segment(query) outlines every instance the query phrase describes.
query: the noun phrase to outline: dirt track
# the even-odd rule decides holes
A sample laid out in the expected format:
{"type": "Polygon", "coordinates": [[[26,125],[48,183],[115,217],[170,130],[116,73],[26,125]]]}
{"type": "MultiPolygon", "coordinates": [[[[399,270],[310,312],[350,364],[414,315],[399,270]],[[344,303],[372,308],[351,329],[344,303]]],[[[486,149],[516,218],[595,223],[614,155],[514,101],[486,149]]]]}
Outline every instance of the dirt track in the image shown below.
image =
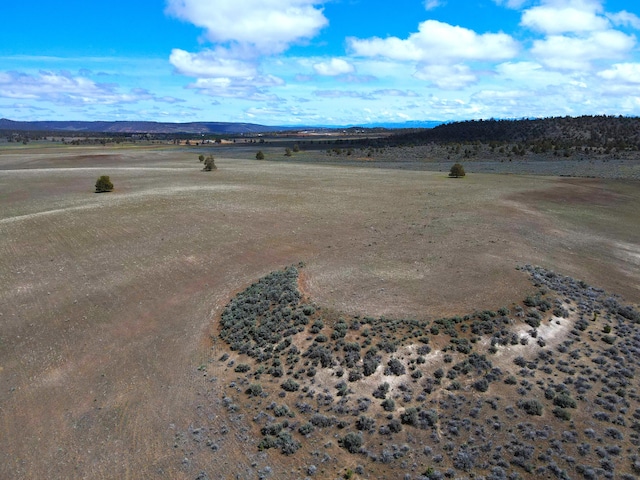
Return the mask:
{"type": "MultiPolygon", "coordinates": [[[[176,430],[188,428],[209,379],[196,369],[209,358],[211,322],[232,294],[268,272],[299,261],[306,262],[307,291],[319,304],[369,315],[435,317],[506,305],[525,296],[532,287],[524,274],[515,270],[516,264],[535,263],[623,295],[628,302],[640,302],[640,223],[640,191],[634,183],[527,176],[470,175],[455,181],[440,173],[352,168],[217,159],[218,172],[200,173],[196,156],[166,151],[122,151],[117,155],[96,157],[89,151],[58,156],[0,156],[0,465],[1,478],[192,478],[174,448],[176,430]],[[100,174],[110,174],[117,191],[99,196],[91,188],[100,174]],[[16,170],[23,160],[30,169],[16,170]]],[[[228,475],[249,460],[223,451],[217,458],[219,473],[228,475]]]]}

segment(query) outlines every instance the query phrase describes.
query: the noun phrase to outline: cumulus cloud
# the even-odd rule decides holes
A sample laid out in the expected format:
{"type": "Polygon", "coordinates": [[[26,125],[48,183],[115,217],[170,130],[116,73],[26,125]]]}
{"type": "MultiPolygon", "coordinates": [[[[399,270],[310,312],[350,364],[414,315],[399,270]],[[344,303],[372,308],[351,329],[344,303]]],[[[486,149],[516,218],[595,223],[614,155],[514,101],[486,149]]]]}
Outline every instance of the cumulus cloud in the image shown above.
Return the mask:
{"type": "Polygon", "coordinates": [[[292,44],[314,37],[328,22],[319,6],[324,2],[316,0],[218,0],[214,2],[210,0],[167,0],[167,13],[205,29],[205,38],[214,44],[238,44],[248,46],[258,54],[275,54],[283,52],[292,44]]]}
{"type": "Polygon", "coordinates": [[[428,81],[434,85],[444,90],[455,90],[463,88],[477,81],[477,77],[466,64],[457,64],[455,65],[425,65],[419,68],[415,75],[419,79],[428,81]]]}
{"type": "Polygon", "coordinates": [[[541,40],[534,41],[531,52],[541,63],[550,68],[561,70],[580,70],[585,71],[591,69],[591,65],[594,60],[606,59],[608,60],[621,58],[633,48],[636,42],[634,37],[615,30],[607,30],[592,33],[586,37],[579,38],[560,35],[553,35],[541,40]]]}
{"type": "Polygon", "coordinates": [[[327,62],[322,62],[314,64],[313,67],[315,71],[318,75],[327,76],[335,76],[353,73],[355,70],[354,66],[350,63],[343,59],[338,58],[334,58],[327,62]]]}
{"type": "Polygon", "coordinates": [[[599,2],[587,0],[548,0],[542,5],[530,8],[523,13],[521,23],[525,27],[551,35],[567,33],[588,32],[608,29],[610,25],[609,21],[602,15],[603,9],[599,2]]]}
{"type": "Polygon", "coordinates": [[[348,38],[348,47],[354,55],[363,57],[380,58],[393,61],[414,63],[416,70],[413,77],[430,82],[433,85],[443,89],[454,90],[463,88],[478,81],[478,77],[465,62],[499,61],[513,58],[519,51],[519,43],[506,33],[487,33],[481,34],[469,29],[434,20],[427,20],[419,24],[418,31],[403,39],[396,37],[360,39],[348,38]]]}
{"type": "Polygon", "coordinates": [[[640,24],[640,19],[634,15],[624,11],[613,14],[605,12],[602,0],[543,0],[542,5],[525,10],[522,15],[521,25],[543,34],[545,38],[534,40],[531,50],[532,55],[546,68],[568,71],[591,71],[595,61],[622,59],[631,52],[637,42],[635,37],[614,28],[615,25],[627,25],[640,24]]]}
{"type": "MultiPolygon", "coordinates": [[[[216,0],[167,0],[167,13],[204,29],[204,38],[214,44],[214,48],[197,53],[191,53],[177,48],[172,50],[170,61],[178,73],[197,78],[188,87],[206,95],[229,98],[242,98],[253,100],[278,101],[278,97],[267,92],[268,88],[283,84],[282,80],[263,75],[259,68],[259,57],[266,55],[279,55],[294,44],[299,44],[313,38],[328,22],[321,7],[325,0],[216,0]]],[[[354,71],[345,61],[336,59],[326,64],[318,64],[316,71],[323,75],[338,75],[354,71]]]]}
{"type": "Polygon", "coordinates": [[[459,26],[455,26],[435,20],[428,20],[419,24],[418,32],[412,34],[406,39],[401,39],[397,37],[361,39],[351,38],[347,40],[350,49],[355,55],[369,57],[382,57],[396,60],[422,62],[435,64],[452,63],[468,60],[506,60],[516,55],[519,49],[518,43],[509,35],[502,33],[491,33],[479,34],[472,30],[459,26]]]}
{"type": "Polygon", "coordinates": [[[640,30],[640,17],[624,10],[616,13],[606,14],[607,18],[615,25],[620,26],[626,26],[631,27],[635,29],[640,30]]]}
{"type": "Polygon", "coordinates": [[[567,81],[567,76],[563,73],[547,69],[538,62],[524,61],[518,62],[507,62],[500,64],[495,67],[495,71],[498,77],[504,81],[521,85],[526,85],[532,88],[554,84],[560,84],[567,81]]]}
{"type": "Polygon", "coordinates": [[[607,81],[613,81],[631,84],[640,84],[640,63],[619,63],[612,65],[609,69],[599,72],[598,76],[607,81]]]}

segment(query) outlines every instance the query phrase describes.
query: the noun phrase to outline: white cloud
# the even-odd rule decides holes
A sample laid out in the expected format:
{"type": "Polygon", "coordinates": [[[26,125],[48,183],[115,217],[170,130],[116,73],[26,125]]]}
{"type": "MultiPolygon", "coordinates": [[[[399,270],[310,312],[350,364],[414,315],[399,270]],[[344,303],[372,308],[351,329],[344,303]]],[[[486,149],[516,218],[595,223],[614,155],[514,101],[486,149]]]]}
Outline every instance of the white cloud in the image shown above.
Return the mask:
{"type": "Polygon", "coordinates": [[[230,58],[226,58],[226,51],[222,49],[214,50],[208,50],[198,53],[190,53],[180,49],[173,49],[169,58],[170,62],[176,69],[179,73],[187,76],[204,78],[223,77],[254,77],[257,73],[255,65],[251,62],[230,58]]]}
{"type": "Polygon", "coordinates": [[[318,75],[327,76],[335,76],[353,73],[355,69],[353,65],[343,59],[338,58],[334,58],[327,62],[322,62],[314,64],[313,67],[315,71],[318,75]]]}
{"type": "Polygon", "coordinates": [[[623,10],[623,11],[606,15],[613,23],[614,25],[621,26],[628,26],[638,30],[640,30],[640,17],[632,13],[623,10]]]}
{"type": "Polygon", "coordinates": [[[544,5],[533,7],[525,11],[522,16],[521,24],[526,27],[550,35],[555,35],[565,33],[589,32],[605,30],[611,26],[609,22],[602,14],[602,7],[598,2],[586,0],[547,0],[544,5]]]}
{"type": "Polygon", "coordinates": [[[314,95],[324,98],[352,98],[368,100],[373,100],[376,98],[369,93],[361,91],[347,90],[319,90],[314,92],[314,95]]]}
{"type": "Polygon", "coordinates": [[[313,37],[328,23],[321,8],[316,7],[324,2],[315,0],[167,0],[167,12],[177,17],[205,29],[205,36],[210,42],[218,44],[237,44],[245,46],[256,54],[276,54],[285,51],[290,45],[313,37]]]}
{"type": "Polygon", "coordinates": [[[607,81],[613,81],[630,84],[640,84],[640,63],[619,63],[611,66],[611,68],[598,73],[598,76],[607,81]]]}
{"type": "Polygon", "coordinates": [[[506,84],[507,89],[510,84],[525,85],[529,88],[538,88],[549,85],[563,83],[567,81],[567,76],[565,74],[547,69],[538,62],[522,61],[520,62],[508,62],[497,65],[495,68],[496,73],[501,82],[506,84]]]}
{"type": "Polygon", "coordinates": [[[461,64],[455,65],[425,65],[419,68],[415,75],[416,78],[428,81],[439,88],[446,90],[455,90],[463,88],[477,81],[477,77],[467,65],[461,64]]]}
{"type": "Polygon", "coordinates": [[[347,39],[349,47],[355,55],[369,57],[380,57],[404,61],[412,61],[436,64],[451,63],[468,60],[505,60],[511,58],[517,54],[519,47],[517,42],[509,35],[502,33],[491,33],[479,34],[472,30],[462,27],[452,25],[434,20],[428,20],[421,23],[417,33],[413,33],[406,39],[401,39],[397,37],[363,39],[351,38],[347,39]]]}
{"type": "Polygon", "coordinates": [[[56,72],[41,71],[36,75],[17,72],[0,72],[0,97],[18,99],[47,101],[61,105],[91,105],[95,104],[104,105],[124,103],[134,103],[142,100],[153,99],[153,96],[146,91],[139,91],[133,90],[129,93],[119,93],[115,84],[97,83],[85,77],[74,76],[68,72],[56,72]]]}
{"type": "Polygon", "coordinates": [[[390,97],[420,97],[415,91],[410,90],[388,89],[381,89],[379,90],[375,90],[372,94],[377,96],[390,97]]]}
{"type": "Polygon", "coordinates": [[[199,93],[216,97],[244,99],[254,101],[261,101],[278,102],[282,100],[276,96],[269,93],[266,87],[279,86],[285,84],[282,80],[274,76],[266,75],[268,76],[244,78],[198,78],[195,83],[189,84],[187,88],[199,91],[199,93]]]}
{"type": "Polygon", "coordinates": [[[428,11],[436,8],[443,5],[444,2],[441,0],[425,0],[425,9],[428,11]]]}
{"type": "Polygon", "coordinates": [[[377,77],[370,75],[362,75],[348,74],[338,78],[338,81],[345,83],[360,84],[365,84],[373,82],[377,80],[377,77]]]}
{"type": "Polygon", "coordinates": [[[553,35],[541,40],[535,40],[531,52],[541,63],[550,68],[561,70],[591,70],[591,61],[603,59],[609,60],[621,58],[633,48],[636,42],[635,37],[615,30],[592,32],[588,37],[579,38],[559,35],[553,35]]]}

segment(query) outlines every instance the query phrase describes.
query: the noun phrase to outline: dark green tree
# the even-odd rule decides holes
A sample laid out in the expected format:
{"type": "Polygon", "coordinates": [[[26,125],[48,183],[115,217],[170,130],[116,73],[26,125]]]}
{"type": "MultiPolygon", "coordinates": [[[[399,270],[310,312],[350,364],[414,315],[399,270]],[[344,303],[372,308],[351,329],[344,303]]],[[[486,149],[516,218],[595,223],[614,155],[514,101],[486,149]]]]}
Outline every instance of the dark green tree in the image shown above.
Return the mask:
{"type": "Polygon", "coordinates": [[[465,172],[463,167],[461,163],[457,163],[452,166],[450,170],[449,177],[456,178],[464,177],[465,176],[465,172]]]}
{"type": "Polygon", "coordinates": [[[114,188],[113,184],[110,180],[110,176],[103,175],[98,178],[95,185],[95,193],[111,192],[114,188]]]}
{"type": "Polygon", "coordinates": [[[264,160],[265,157],[263,152],[261,150],[257,152],[256,157],[257,160],[264,160]]]}

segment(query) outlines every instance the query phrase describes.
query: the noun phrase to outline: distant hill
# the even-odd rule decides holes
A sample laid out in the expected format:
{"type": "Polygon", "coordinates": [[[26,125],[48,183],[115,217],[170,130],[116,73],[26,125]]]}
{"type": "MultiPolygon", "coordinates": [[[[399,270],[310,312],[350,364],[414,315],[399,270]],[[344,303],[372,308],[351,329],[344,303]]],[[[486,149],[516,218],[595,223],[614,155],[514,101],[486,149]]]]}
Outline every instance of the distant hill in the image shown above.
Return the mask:
{"type": "Polygon", "coordinates": [[[444,123],[440,121],[413,121],[402,123],[375,123],[360,125],[336,126],[267,126],[258,124],[225,122],[200,122],[182,123],[139,121],[15,121],[2,118],[0,122],[0,131],[14,131],[86,133],[103,133],[124,134],[128,133],[159,134],[231,134],[229,135],[263,133],[307,129],[331,131],[356,128],[363,129],[380,129],[389,130],[430,128],[444,123]]]}
{"type": "Polygon", "coordinates": [[[123,121],[112,122],[108,121],[38,121],[28,122],[7,120],[3,118],[0,122],[0,130],[21,131],[44,131],[51,132],[56,131],[72,133],[85,133],[89,132],[102,133],[138,133],[161,134],[181,133],[202,134],[225,134],[260,133],[286,130],[292,127],[273,127],[255,124],[245,123],[215,122],[171,123],[161,122],[123,121]]]}
{"type": "Polygon", "coordinates": [[[524,145],[539,145],[542,149],[552,145],[563,148],[578,147],[600,147],[622,149],[640,149],[640,117],[582,116],[579,117],[558,117],[538,119],[503,120],[476,120],[443,124],[427,130],[421,130],[389,136],[385,141],[397,145],[437,143],[467,143],[472,142],[493,143],[520,143],[524,145]]]}

